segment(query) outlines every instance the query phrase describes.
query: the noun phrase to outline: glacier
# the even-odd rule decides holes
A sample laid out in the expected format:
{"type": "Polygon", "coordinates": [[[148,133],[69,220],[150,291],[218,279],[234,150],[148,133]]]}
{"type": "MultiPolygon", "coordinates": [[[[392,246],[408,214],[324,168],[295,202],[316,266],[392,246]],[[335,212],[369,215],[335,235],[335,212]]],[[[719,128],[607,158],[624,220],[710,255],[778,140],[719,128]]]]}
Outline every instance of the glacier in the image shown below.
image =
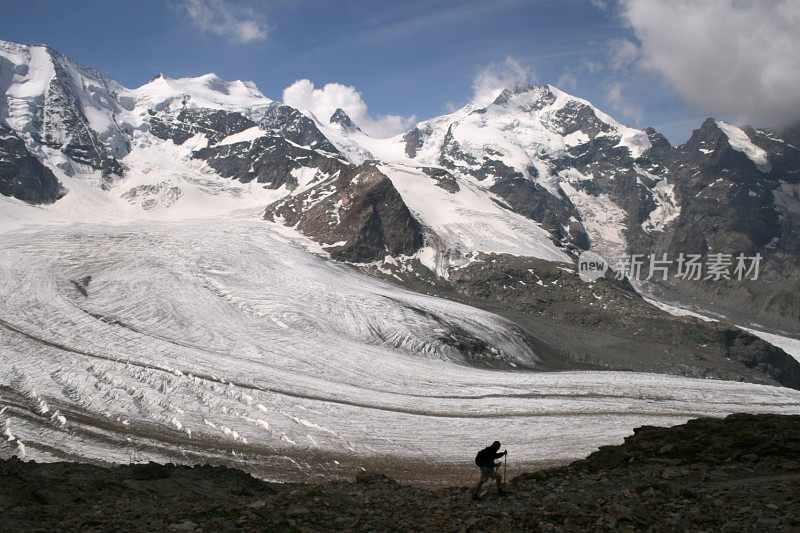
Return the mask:
{"type": "Polygon", "coordinates": [[[641,424],[677,424],[689,418],[744,411],[790,413],[800,409],[800,391],[779,387],[624,372],[543,372],[501,371],[469,365],[445,340],[451,327],[463,330],[494,347],[497,357],[536,369],[538,359],[510,323],[490,313],[453,302],[410,292],[328,260],[315,244],[290,229],[259,220],[251,210],[230,215],[169,221],[51,223],[4,231],[0,236],[0,381],[0,454],[43,460],[206,462],[233,465],[269,479],[310,479],[345,475],[343,458],[391,457],[424,462],[459,463],[497,436],[530,464],[579,457],[601,444],[617,442],[641,424]]]}

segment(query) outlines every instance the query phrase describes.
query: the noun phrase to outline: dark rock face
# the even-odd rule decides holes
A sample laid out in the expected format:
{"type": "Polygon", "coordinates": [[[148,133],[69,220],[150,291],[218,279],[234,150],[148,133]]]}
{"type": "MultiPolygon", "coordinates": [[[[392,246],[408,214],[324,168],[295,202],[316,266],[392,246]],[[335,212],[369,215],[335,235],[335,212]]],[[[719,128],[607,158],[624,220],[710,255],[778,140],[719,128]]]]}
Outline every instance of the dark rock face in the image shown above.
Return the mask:
{"type": "MultiPolygon", "coordinates": [[[[552,91],[548,85],[540,85],[536,86],[524,85],[509,89],[504,89],[496,98],[493,102],[494,105],[506,107],[514,95],[531,92],[536,94],[536,99],[531,103],[524,105],[521,109],[525,112],[530,112],[541,109],[555,102],[556,96],[552,91]]],[[[485,113],[486,109],[478,109],[477,113],[485,113]]]]}
{"type": "Polygon", "coordinates": [[[4,124],[0,122],[0,194],[16,198],[29,203],[38,204],[52,203],[63,196],[65,192],[60,183],[51,170],[45,166],[35,157],[28,150],[24,143],[14,131],[4,124]]]}
{"type": "Polygon", "coordinates": [[[258,122],[262,127],[279,135],[292,142],[306,148],[327,153],[333,156],[338,156],[339,152],[319,130],[312,120],[293,108],[282,104],[274,103],[269,108],[265,116],[258,122]]]}
{"type": "Polygon", "coordinates": [[[535,102],[522,108],[524,111],[528,112],[541,109],[548,105],[550,105],[556,101],[556,97],[548,85],[543,85],[541,86],[535,86],[520,90],[528,90],[532,89],[538,92],[539,96],[535,102]]]}
{"type": "Polygon", "coordinates": [[[648,127],[643,130],[646,133],[651,144],[651,148],[642,156],[644,161],[648,162],[646,157],[650,156],[656,161],[663,159],[669,156],[673,148],[667,139],[660,133],[651,127],[648,127]]]}
{"type": "MultiPolygon", "coordinates": [[[[461,146],[455,138],[453,134],[451,125],[446,133],[439,158],[439,164],[451,171],[458,170],[463,170],[470,167],[477,167],[481,165],[478,159],[462,150],[461,146]]],[[[406,152],[409,152],[407,143],[406,152]]]]}
{"type": "MultiPolygon", "coordinates": [[[[586,250],[589,246],[588,237],[582,224],[580,214],[565,195],[556,196],[537,183],[525,177],[521,172],[490,156],[485,156],[480,160],[463,150],[452,134],[452,127],[446,135],[440,156],[440,164],[451,171],[457,171],[465,173],[480,181],[488,181],[493,184],[488,189],[504,200],[507,208],[539,223],[552,235],[557,244],[586,250]]],[[[502,93],[497,99],[504,103],[509,96],[502,93]]],[[[531,175],[536,176],[536,169],[532,167],[527,170],[531,175]]]]}
{"type": "Polygon", "coordinates": [[[337,108],[336,110],[330,118],[330,124],[338,124],[343,130],[348,132],[361,131],[359,127],[355,124],[346,112],[340,108],[337,108]]]}
{"type": "Polygon", "coordinates": [[[436,185],[446,191],[454,194],[460,191],[460,187],[452,174],[443,169],[432,167],[425,167],[421,170],[432,179],[436,181],[436,185]]]}
{"type": "Polygon", "coordinates": [[[281,201],[268,207],[264,217],[270,220],[280,217],[289,225],[297,225],[298,229],[318,242],[327,244],[333,259],[362,263],[383,259],[387,255],[412,255],[423,245],[423,234],[419,225],[388,178],[372,165],[365,164],[358,167],[343,168],[339,173],[305,192],[281,201]]]}
{"type": "Polygon", "coordinates": [[[178,113],[160,112],[150,109],[150,133],[161,139],[171,140],[176,144],[180,145],[190,138],[199,133],[204,134],[209,140],[210,145],[216,143],[230,135],[241,132],[256,125],[254,122],[238,113],[219,110],[213,110],[186,105],[178,113]]]}
{"type": "MultiPolygon", "coordinates": [[[[55,74],[49,85],[42,108],[42,120],[39,141],[43,144],[59,150],[76,162],[87,165],[102,172],[104,180],[111,181],[112,175],[123,176],[123,169],[115,156],[92,129],[84,113],[79,99],[72,90],[66,64],[69,60],[57,52],[48,50],[52,57],[55,74]]],[[[96,74],[97,79],[104,79],[100,75],[96,74]]]]}
{"type": "Polygon", "coordinates": [[[570,101],[563,107],[558,110],[555,114],[553,123],[556,127],[558,132],[563,135],[567,135],[579,131],[585,133],[593,140],[600,132],[609,132],[613,130],[609,125],[599,119],[591,107],[574,101],[570,101]]]}
{"type": "Polygon", "coordinates": [[[564,245],[572,244],[580,249],[588,249],[590,244],[588,237],[580,220],[580,215],[566,196],[557,197],[538,184],[523,177],[509,176],[494,183],[489,190],[501,197],[513,211],[538,222],[564,245]]]}
{"type": "MultiPolygon", "coordinates": [[[[499,160],[488,158],[484,158],[480,167],[480,168],[471,173],[473,177],[474,177],[481,181],[488,179],[508,179],[523,178],[523,174],[499,160]]],[[[535,168],[532,174],[535,175],[535,168]]]]}
{"type": "Polygon", "coordinates": [[[278,188],[284,184],[289,189],[294,189],[298,182],[290,171],[304,167],[314,167],[323,175],[329,176],[342,168],[344,164],[339,160],[314,150],[299,147],[280,136],[266,135],[254,140],[219,146],[211,146],[193,152],[192,157],[204,160],[221,175],[245,183],[253,181],[264,184],[270,188],[278,188]]]}
{"type": "Polygon", "coordinates": [[[431,133],[430,131],[424,132],[417,127],[414,127],[405,134],[402,139],[405,144],[405,150],[406,155],[412,158],[416,156],[418,151],[423,145],[425,137],[431,133]]]}
{"type": "Polygon", "coordinates": [[[724,326],[718,329],[718,337],[726,348],[725,358],[738,362],[748,368],[773,377],[780,384],[796,389],[800,389],[800,364],[782,350],[751,334],[737,328],[724,326]]]}
{"type": "MultiPolygon", "coordinates": [[[[653,236],[642,228],[642,224],[656,207],[653,189],[657,183],[642,175],[638,168],[643,162],[634,160],[628,148],[619,145],[619,136],[601,136],[592,138],[580,145],[569,148],[565,156],[552,158],[548,161],[554,172],[569,169],[575,169],[585,176],[591,176],[590,180],[580,180],[569,182],[575,189],[596,197],[604,195],[625,212],[624,233],[632,248],[650,247],[653,236]]],[[[559,203],[566,207],[554,212],[547,204],[553,204],[554,195],[546,196],[539,194],[539,202],[544,204],[535,210],[549,209],[560,220],[560,224],[549,221],[549,226],[564,226],[573,219],[580,220],[580,216],[569,199],[563,193],[559,203]]],[[[586,249],[589,242],[588,236],[581,229],[569,232],[573,244],[579,248],[586,249]]],[[[590,121],[583,125],[581,131],[591,136],[603,130],[590,121]]],[[[519,212],[524,215],[533,205],[519,212]]]]}
{"type": "Polygon", "coordinates": [[[319,170],[320,176],[333,174],[342,167],[338,152],[322,134],[312,121],[293,108],[279,104],[272,104],[266,111],[258,126],[265,130],[265,134],[252,140],[222,145],[217,144],[228,136],[253,128],[258,124],[239,113],[185,106],[178,113],[167,113],[151,110],[150,130],[155,136],[181,144],[199,132],[209,138],[209,146],[193,152],[192,157],[204,160],[221,175],[245,183],[254,181],[270,188],[278,188],[285,185],[290,190],[297,186],[297,181],[291,172],[302,167],[313,167],[319,170]]]}
{"type": "Polygon", "coordinates": [[[707,119],[701,128],[695,131],[687,143],[676,149],[672,158],[665,161],[682,209],[671,233],[668,249],[705,254],[710,251],[741,252],[751,254],[764,248],[779,232],[778,214],[774,207],[770,183],[744,153],[731,147],[727,137],[712,119],[707,119]],[[686,243],[691,249],[686,251],[686,243]]]}
{"type": "Polygon", "coordinates": [[[758,282],[721,281],[675,282],[664,290],[675,293],[675,299],[689,298],[704,306],[714,305],[724,315],[735,316],[747,309],[743,319],[775,324],[782,329],[795,330],[800,322],[800,299],[788,295],[796,292],[800,278],[800,169],[800,149],[776,133],[752,128],[743,128],[750,141],[767,152],[769,168],[759,167],[744,153],[732,147],[728,138],[713,119],[707,119],[685,144],[673,149],[663,143],[646,152],[639,163],[657,167],[673,186],[680,206],[680,213],[664,234],[649,242],[634,242],[632,247],[638,252],[698,253],[705,257],[710,253],[745,254],[749,256],[759,253],[763,256],[758,282]]]}

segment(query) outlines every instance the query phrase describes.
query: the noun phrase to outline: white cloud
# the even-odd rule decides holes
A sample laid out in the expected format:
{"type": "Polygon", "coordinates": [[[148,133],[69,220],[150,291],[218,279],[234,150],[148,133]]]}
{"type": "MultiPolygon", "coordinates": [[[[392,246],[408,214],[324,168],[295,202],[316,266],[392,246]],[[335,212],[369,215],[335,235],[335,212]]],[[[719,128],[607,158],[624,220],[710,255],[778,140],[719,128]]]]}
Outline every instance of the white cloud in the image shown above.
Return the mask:
{"type": "Polygon", "coordinates": [[[603,71],[605,67],[602,62],[593,61],[583,58],[579,65],[579,72],[585,72],[592,75],[596,74],[603,71]]]}
{"type": "Polygon", "coordinates": [[[609,105],[623,116],[635,121],[636,125],[640,125],[644,118],[644,107],[631,101],[623,95],[623,91],[628,87],[625,80],[629,80],[632,72],[639,68],[640,54],[638,45],[626,39],[616,39],[609,42],[607,69],[598,64],[591,68],[590,72],[596,73],[606,71],[607,75],[604,84],[606,89],[605,98],[609,105]]]}
{"type": "Polygon", "coordinates": [[[638,124],[642,123],[644,116],[644,110],[642,106],[626,100],[623,95],[623,91],[625,87],[623,83],[619,82],[612,82],[608,88],[606,94],[606,98],[613,108],[624,116],[632,119],[638,124]]]}
{"type": "Polygon", "coordinates": [[[575,90],[578,85],[578,79],[575,73],[572,70],[566,69],[561,73],[556,83],[557,87],[563,90],[575,90]]]}
{"type": "Polygon", "coordinates": [[[202,32],[226,38],[231,43],[243,44],[266,39],[269,29],[265,16],[254,7],[260,4],[244,4],[227,0],[185,0],[178,5],[180,13],[186,16],[190,22],[202,32]]]}
{"type": "Polygon", "coordinates": [[[444,107],[447,113],[452,113],[458,110],[461,106],[456,105],[454,102],[450,101],[446,101],[444,105],[444,107]]]}
{"type": "Polygon", "coordinates": [[[610,65],[613,70],[624,70],[637,65],[639,58],[639,47],[634,43],[626,39],[617,39],[610,42],[610,65]]]}
{"type": "Polygon", "coordinates": [[[503,62],[490,64],[479,71],[473,82],[473,100],[482,104],[488,103],[499,89],[514,89],[526,86],[533,80],[533,74],[531,70],[512,57],[508,55],[503,62]]]}
{"type": "Polygon", "coordinates": [[[397,115],[388,115],[373,117],[368,114],[367,106],[361,95],[354,87],[336,83],[329,83],[320,89],[315,87],[313,83],[305,78],[295,82],[283,91],[283,102],[298,109],[312,112],[321,122],[327,122],[338,107],[343,109],[362,130],[372,136],[382,138],[389,137],[407,131],[416,121],[415,116],[405,117],[397,115]]]}
{"type": "Polygon", "coordinates": [[[639,43],[634,55],[628,46],[611,60],[621,65],[633,58],[640,67],[659,73],[686,100],[708,113],[758,125],[777,127],[789,126],[800,119],[800,3],[796,0],[764,0],[757,2],[737,0],[698,1],[694,0],[620,0],[621,14],[634,31],[639,43]]]}

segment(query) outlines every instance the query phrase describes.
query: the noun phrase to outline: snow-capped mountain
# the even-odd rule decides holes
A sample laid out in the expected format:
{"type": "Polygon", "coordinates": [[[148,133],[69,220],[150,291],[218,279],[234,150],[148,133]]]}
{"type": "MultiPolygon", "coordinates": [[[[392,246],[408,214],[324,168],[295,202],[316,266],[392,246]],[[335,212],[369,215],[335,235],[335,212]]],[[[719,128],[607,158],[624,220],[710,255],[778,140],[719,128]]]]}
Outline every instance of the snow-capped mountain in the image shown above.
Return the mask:
{"type": "MultiPolygon", "coordinates": [[[[734,287],[704,286],[701,292],[715,292],[701,304],[714,300],[729,312],[739,308],[757,309],[759,320],[776,320],[784,329],[796,327],[800,310],[791,295],[797,290],[798,167],[800,163],[796,130],[782,133],[738,127],[709,118],[684,146],[674,147],[653,129],[638,130],[622,125],[586,101],[567,94],[550,85],[499,90],[490,100],[472,102],[452,113],[421,122],[406,133],[389,139],[374,139],[355,127],[341,127],[343,111],[335,113],[337,120],[325,121],[305,111],[346,158],[356,164],[368,159],[379,160],[419,220],[429,219],[424,225],[435,229],[437,249],[424,254],[428,266],[441,274],[450,266],[461,265],[472,250],[555,259],[556,252],[569,253],[590,248],[607,258],[612,265],[627,253],[754,253],[765,250],[765,264],[774,279],[790,280],[790,285],[775,284],[770,290],[739,285],[734,287]],[[496,245],[521,231],[492,228],[494,246],[476,246],[457,231],[449,231],[472,210],[458,201],[474,190],[499,207],[506,218],[513,212],[544,230],[555,249],[496,245]],[[437,226],[443,206],[454,206],[446,220],[437,226]],[[432,179],[439,189],[421,185],[432,179]],[[438,207],[425,213],[425,205],[438,207]],[[728,292],[740,293],[729,300],[728,292]]],[[[491,209],[486,203],[477,210],[484,222],[491,209]]],[[[537,242],[532,228],[522,240],[537,242]]],[[[475,224],[469,224],[468,233],[479,234],[475,224]]],[[[697,284],[680,295],[697,293],[697,284]]]]}
{"type": "MultiPolygon", "coordinates": [[[[676,320],[644,303],[630,286],[611,284],[604,306],[594,308],[582,283],[552,280],[559,288],[555,293],[536,288],[554,267],[565,274],[582,249],[597,251],[611,262],[629,252],[655,252],[766,251],[777,284],[756,294],[762,314],[784,327],[798,322],[798,304],[782,295],[796,272],[798,157],[796,142],[772,133],[708,120],[685,145],[674,148],[654,130],[637,130],[621,124],[586,101],[547,85],[500,89],[488,100],[471,102],[455,112],[418,123],[406,133],[387,139],[371,137],[340,108],[326,118],[270,100],[250,82],[226,82],[213,74],[175,80],[160,74],[139,88],[129,89],[49,48],[5,43],[0,46],[2,105],[3,194],[20,201],[7,200],[2,219],[10,225],[23,225],[29,216],[55,220],[180,219],[245,208],[262,209],[266,219],[292,227],[320,245],[326,255],[395,282],[500,309],[529,308],[529,312],[581,326],[589,309],[599,323],[615,323],[620,336],[629,325],[616,320],[617,304],[635,296],[637,303],[626,306],[635,316],[657,313],[649,329],[632,337],[670,336],[682,349],[695,350],[692,343],[674,335],[676,320]],[[478,278],[487,285],[480,298],[473,293],[478,278]],[[485,279],[499,267],[502,281],[485,279]],[[501,296],[509,283],[520,289],[501,296]],[[53,204],[34,211],[27,204],[53,204]]],[[[766,373],[790,384],[800,379],[800,370],[775,361],[766,373]]],[[[686,338],[714,339],[707,326],[679,326],[686,338]]],[[[738,334],[712,342],[728,358],[738,334]]],[[[682,284],[663,286],[681,296],[682,284]]],[[[737,290],[732,302],[749,299],[737,290]]],[[[612,368],[629,368],[632,363],[613,363],[612,368]]],[[[733,358],[744,359],[760,346],[733,358]]]]}
{"type": "Polygon", "coordinates": [[[75,174],[87,167],[101,172],[103,179],[110,180],[112,175],[121,175],[118,159],[127,153],[127,137],[116,120],[116,116],[123,110],[118,99],[121,86],[97,72],[78,64],[49,47],[41,46],[30,47],[4,42],[0,44],[0,56],[3,62],[3,74],[0,87],[4,94],[0,114],[4,122],[23,138],[30,149],[34,149],[40,158],[49,158],[67,174],[75,174]]]}

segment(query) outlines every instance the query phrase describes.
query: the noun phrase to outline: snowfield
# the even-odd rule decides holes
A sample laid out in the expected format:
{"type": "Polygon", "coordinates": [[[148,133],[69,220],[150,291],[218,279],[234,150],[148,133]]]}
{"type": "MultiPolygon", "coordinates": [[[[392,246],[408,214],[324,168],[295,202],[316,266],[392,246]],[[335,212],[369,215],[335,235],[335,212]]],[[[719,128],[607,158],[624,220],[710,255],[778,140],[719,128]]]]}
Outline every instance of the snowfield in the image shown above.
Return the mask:
{"type": "Polygon", "coordinates": [[[549,233],[534,221],[496,204],[497,198],[469,181],[463,180],[459,182],[460,191],[452,194],[435,185],[434,181],[417,168],[396,164],[385,164],[377,166],[391,181],[416,219],[429,230],[428,243],[437,246],[435,261],[424,261],[427,267],[445,277],[449,266],[466,264],[475,252],[500,253],[541,258],[550,261],[571,263],[572,259],[552,242],[549,233]]]}
{"type": "Polygon", "coordinates": [[[620,439],[641,424],[677,424],[691,417],[741,412],[800,413],[800,391],[751,384],[618,372],[513,372],[470,367],[444,339],[457,328],[493,346],[497,357],[534,367],[538,360],[507,321],[467,306],[402,290],[328,260],[308,241],[288,229],[246,215],[193,220],[66,224],[5,231],[0,239],[0,456],[20,455],[39,460],[73,459],[122,462],[149,460],[232,464],[273,480],[333,475],[342,457],[398,457],[420,462],[469,462],[477,449],[498,437],[519,457],[531,462],[575,458],[620,439]]]}

